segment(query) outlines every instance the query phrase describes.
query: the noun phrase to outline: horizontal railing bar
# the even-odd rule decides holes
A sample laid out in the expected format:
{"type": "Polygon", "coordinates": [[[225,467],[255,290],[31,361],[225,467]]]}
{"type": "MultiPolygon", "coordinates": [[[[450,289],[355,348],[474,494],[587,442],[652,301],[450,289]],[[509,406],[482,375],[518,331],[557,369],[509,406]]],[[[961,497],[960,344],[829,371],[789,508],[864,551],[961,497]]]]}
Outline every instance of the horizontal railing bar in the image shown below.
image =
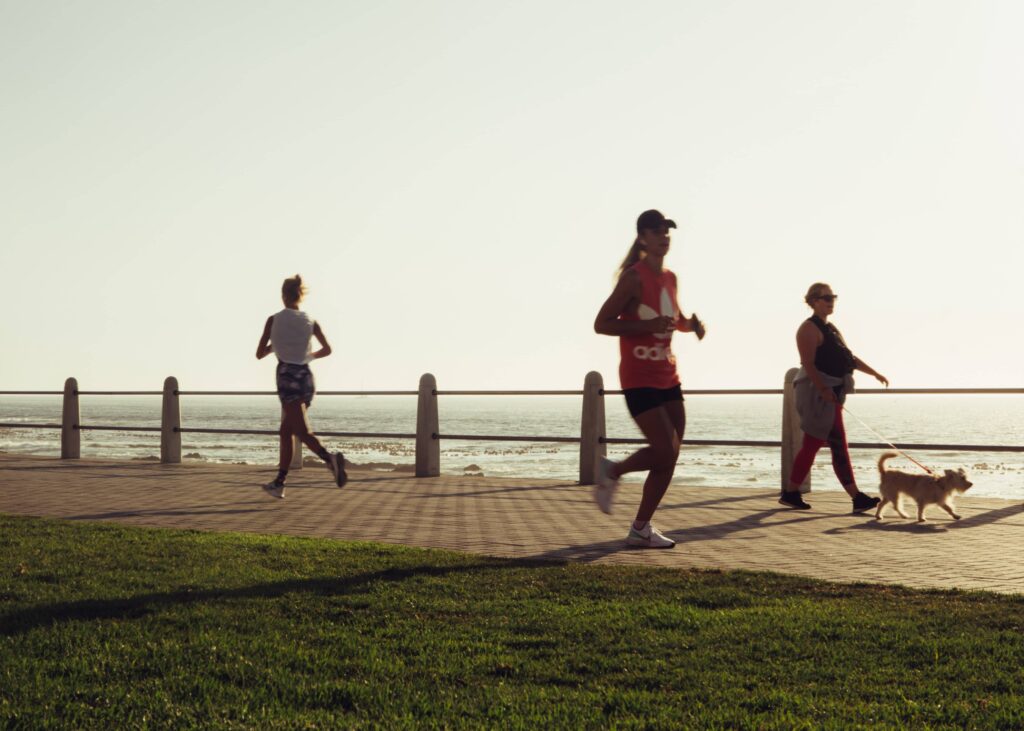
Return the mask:
{"type": "MultiPolygon", "coordinates": [[[[1024,453],[1024,446],[1008,445],[895,443],[899,449],[922,451],[956,451],[1024,453]]],[[[581,441],[579,437],[535,436],[523,435],[478,435],[440,434],[437,439],[464,441],[498,441],[521,442],[576,443],[581,441]]],[[[725,446],[778,448],[782,445],[780,441],[744,440],[713,440],[689,439],[684,441],[684,446],[725,446]]],[[[366,437],[377,438],[416,439],[416,434],[381,432],[351,432],[317,431],[322,436],[351,438],[366,437]]],[[[258,435],[277,436],[279,430],[259,430],[196,428],[179,428],[176,432],[183,433],[258,435]]],[[[162,428],[100,425],[75,425],[78,430],[91,431],[159,432],[162,428]]],[[[601,438],[600,443],[616,445],[647,445],[647,440],[640,438],[601,438]]],[[[0,423],[0,428],[19,428],[62,429],[60,424],[0,423]]],[[[847,446],[852,449],[891,449],[890,445],[883,443],[851,442],[847,446]]]]}
{"type": "MultiPolygon", "coordinates": [[[[771,446],[778,447],[783,444],[779,441],[761,441],[755,440],[751,441],[742,439],[683,439],[683,446],[771,446]]],[[[648,444],[647,440],[636,437],[630,438],[601,437],[600,442],[603,444],[648,444]]]]}
{"type": "Polygon", "coordinates": [[[140,427],[120,426],[98,425],[75,425],[74,428],[83,431],[113,431],[136,432],[152,432],[159,433],[163,430],[159,427],[140,427]]]}
{"type": "Polygon", "coordinates": [[[317,391],[316,395],[333,396],[418,396],[418,391],[392,390],[381,390],[379,391],[317,391]]]}
{"type": "MultiPolygon", "coordinates": [[[[183,427],[174,430],[179,433],[233,434],[250,435],[271,435],[275,436],[279,434],[279,430],[256,430],[234,429],[204,428],[187,428],[183,427]]],[[[343,437],[363,437],[409,439],[416,439],[416,434],[398,433],[366,432],[345,432],[323,431],[316,430],[316,434],[320,436],[343,437]]]]}
{"type": "Polygon", "coordinates": [[[581,390],[440,390],[436,392],[436,396],[479,396],[483,395],[494,396],[517,396],[521,395],[536,396],[552,396],[559,395],[582,396],[584,392],[581,390]]]}
{"type": "Polygon", "coordinates": [[[316,436],[323,436],[353,438],[363,437],[382,438],[409,439],[416,439],[416,434],[404,433],[390,433],[368,432],[344,432],[318,431],[316,431],[316,436]]]}
{"type": "Polygon", "coordinates": [[[855,394],[934,394],[938,395],[949,394],[981,395],[988,394],[1024,394],[1024,388],[907,388],[857,388],[855,394]]]}
{"type": "Polygon", "coordinates": [[[27,428],[50,429],[61,429],[63,428],[61,424],[41,424],[19,423],[0,423],[0,428],[27,428]]]}
{"type": "Polygon", "coordinates": [[[497,441],[520,442],[539,442],[562,443],[580,443],[581,439],[577,437],[533,436],[491,435],[466,435],[440,434],[435,438],[443,440],[476,441],[497,441]]]}
{"type": "MultiPolygon", "coordinates": [[[[1024,452],[1024,446],[1002,445],[908,444],[895,443],[898,448],[904,450],[927,451],[959,451],[982,452],[1024,452]]],[[[736,446],[781,448],[781,442],[777,441],[717,440],[695,440],[685,439],[682,446],[736,446]]],[[[644,445],[648,443],[644,438],[602,438],[600,443],[609,444],[627,444],[644,445]]],[[[890,445],[882,443],[852,442],[847,445],[852,449],[892,449],[890,445]]]]}
{"type": "MultiPolygon", "coordinates": [[[[755,389],[689,389],[681,391],[684,396],[693,395],[782,395],[782,389],[755,389]]],[[[625,392],[621,390],[603,390],[602,395],[621,395],[625,392]]]]}
{"type": "Polygon", "coordinates": [[[176,391],[174,395],[181,396],[271,396],[277,396],[277,391],[176,391]]]}
{"type": "MultiPolygon", "coordinates": [[[[1024,394],[1024,388],[875,388],[859,388],[854,392],[859,395],[897,394],[936,395],[960,394],[967,395],[1002,394],[1024,394]]],[[[683,395],[783,395],[783,389],[696,389],[682,391],[683,395]]],[[[602,395],[623,395],[623,390],[602,390],[602,395]]]]}
{"type": "MultiPolygon", "coordinates": [[[[202,391],[190,390],[188,391],[177,391],[175,395],[182,396],[277,396],[277,391],[202,391]]],[[[418,391],[317,391],[316,396],[418,396],[418,391]]]]}
{"type": "MultiPolygon", "coordinates": [[[[1002,445],[973,445],[939,444],[894,443],[896,447],[902,450],[929,451],[961,451],[984,452],[1024,452],[1024,446],[1002,445]]],[[[851,448],[860,449],[892,449],[891,445],[884,443],[864,443],[854,442],[847,445],[851,448]]]]}
{"type": "Polygon", "coordinates": [[[194,433],[217,434],[259,435],[268,435],[275,436],[279,435],[279,430],[260,430],[238,429],[200,428],[183,428],[175,428],[173,432],[180,433],[194,433]]]}
{"type": "MultiPolygon", "coordinates": [[[[938,395],[959,394],[970,395],[999,394],[1024,394],[1023,388],[864,388],[855,390],[859,394],[929,394],[938,395]]],[[[583,391],[577,390],[443,390],[435,393],[439,396],[451,396],[472,395],[477,396],[498,395],[583,395],[583,391]]],[[[783,389],[752,389],[690,389],[682,391],[684,395],[782,395],[783,389]]],[[[276,396],[276,391],[188,390],[175,392],[180,396],[276,396]]],[[[417,396],[419,391],[396,390],[347,391],[317,391],[318,395],[331,396],[417,396]]],[[[162,395],[163,391],[75,391],[79,395],[162,395]]],[[[0,391],[0,395],[63,395],[63,391],[8,390],[0,391]]],[[[602,390],[603,395],[623,395],[623,390],[602,390]]]]}

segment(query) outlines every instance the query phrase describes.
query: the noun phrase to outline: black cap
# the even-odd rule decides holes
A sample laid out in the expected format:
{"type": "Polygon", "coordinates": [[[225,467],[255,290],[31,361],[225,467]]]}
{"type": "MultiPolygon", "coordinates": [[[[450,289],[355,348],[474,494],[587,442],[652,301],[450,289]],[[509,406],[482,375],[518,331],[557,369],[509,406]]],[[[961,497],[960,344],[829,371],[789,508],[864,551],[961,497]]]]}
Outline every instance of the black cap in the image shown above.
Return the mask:
{"type": "Polygon", "coordinates": [[[672,220],[666,218],[661,212],[652,209],[643,212],[637,219],[637,234],[641,233],[644,229],[658,229],[663,227],[670,228],[677,228],[676,223],[672,220]]]}

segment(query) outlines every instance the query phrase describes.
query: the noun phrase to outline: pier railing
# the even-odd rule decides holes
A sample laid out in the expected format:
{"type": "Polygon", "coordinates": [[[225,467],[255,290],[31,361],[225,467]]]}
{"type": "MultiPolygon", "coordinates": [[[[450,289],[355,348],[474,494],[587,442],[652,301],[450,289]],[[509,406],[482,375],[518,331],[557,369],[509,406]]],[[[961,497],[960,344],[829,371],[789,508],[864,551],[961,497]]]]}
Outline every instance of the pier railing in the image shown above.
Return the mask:
{"type": "MultiPolygon", "coordinates": [[[[644,439],[606,436],[605,397],[623,394],[618,390],[605,390],[600,372],[587,373],[582,390],[439,390],[433,374],[422,375],[418,390],[318,391],[318,396],[417,396],[416,433],[319,431],[317,435],[344,438],[364,437],[415,441],[415,473],[418,478],[440,475],[440,444],[442,440],[551,443],[574,443],[580,445],[579,480],[580,484],[594,484],[599,459],[605,456],[609,444],[646,444],[644,439]],[[437,398],[457,396],[581,396],[582,404],[579,436],[453,434],[440,431],[437,398]]],[[[0,395],[58,395],[63,397],[62,423],[0,423],[0,428],[39,429],[59,429],[61,433],[61,456],[64,460],[81,458],[81,431],[147,432],[160,434],[160,462],[171,464],[180,463],[182,458],[182,434],[222,434],[278,436],[278,430],[225,429],[181,426],[180,397],[223,396],[274,396],[274,391],[217,390],[181,390],[175,377],[168,377],[160,391],[111,391],[79,390],[76,378],[67,378],[63,391],[0,390],[0,395]],[[146,427],[90,424],[82,423],[79,396],[141,396],[162,396],[161,426],[146,427]]],[[[782,389],[697,389],[684,391],[684,395],[783,395],[781,440],[749,440],[685,439],[685,446],[724,446],[780,449],[781,483],[787,485],[789,468],[802,438],[794,403],[792,382],[797,369],[791,369],[786,375],[782,389]]],[[[1024,394],[1024,388],[935,388],[893,389],[858,389],[858,394],[1024,394]]],[[[908,450],[998,452],[1024,452],[1023,445],[895,443],[898,448],[908,450]]],[[[850,442],[851,449],[881,449],[890,447],[886,443],[850,442]]],[[[302,468],[302,445],[295,439],[292,469],[302,468]]],[[[804,489],[810,489],[809,477],[804,489]]]]}

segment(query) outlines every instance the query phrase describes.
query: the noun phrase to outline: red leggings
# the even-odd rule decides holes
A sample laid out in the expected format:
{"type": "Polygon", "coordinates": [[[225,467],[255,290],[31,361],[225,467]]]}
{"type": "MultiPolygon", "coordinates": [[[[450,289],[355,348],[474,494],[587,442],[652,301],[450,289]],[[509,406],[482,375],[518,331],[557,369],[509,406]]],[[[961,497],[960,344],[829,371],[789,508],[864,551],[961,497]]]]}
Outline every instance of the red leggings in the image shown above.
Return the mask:
{"type": "Polygon", "coordinates": [[[821,447],[828,443],[831,452],[833,469],[840,482],[844,487],[855,486],[855,480],[853,474],[842,416],[842,410],[837,403],[835,410],[835,419],[827,440],[818,439],[805,433],[802,446],[795,458],[790,475],[790,483],[796,485],[802,484],[808,475],[817,453],[821,447]]]}

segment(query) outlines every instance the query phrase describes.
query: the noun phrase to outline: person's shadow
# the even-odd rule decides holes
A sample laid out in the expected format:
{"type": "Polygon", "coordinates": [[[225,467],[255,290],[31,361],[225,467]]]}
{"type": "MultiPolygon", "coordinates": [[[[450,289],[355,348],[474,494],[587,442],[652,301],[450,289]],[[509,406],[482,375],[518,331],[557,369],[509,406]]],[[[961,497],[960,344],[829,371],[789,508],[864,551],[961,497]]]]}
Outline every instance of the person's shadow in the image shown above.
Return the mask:
{"type": "Polygon", "coordinates": [[[480,572],[480,585],[487,585],[486,573],[498,569],[515,569],[554,565],[552,561],[541,562],[534,559],[473,558],[471,563],[444,566],[426,565],[378,570],[346,577],[328,577],[289,580],[231,588],[214,587],[142,594],[125,598],[90,599],[33,606],[0,615],[0,636],[20,635],[35,629],[72,621],[112,620],[132,620],[175,606],[244,599],[270,599],[294,592],[327,596],[340,596],[373,590],[371,585],[381,582],[400,582],[411,578],[444,576],[455,573],[480,572]]]}
{"type": "MultiPolygon", "coordinates": [[[[676,541],[680,548],[689,543],[718,540],[753,530],[774,528],[792,524],[834,519],[836,515],[829,513],[808,513],[781,507],[744,514],[734,519],[716,523],[663,531],[666,536],[676,541]],[[787,517],[766,524],[766,518],[784,513],[787,517]]],[[[647,551],[652,549],[634,547],[627,545],[624,536],[610,540],[558,548],[531,557],[535,559],[584,562],[592,562],[609,556],[626,552],[647,551]]],[[[730,502],[751,499],[746,496],[705,501],[700,504],[705,506],[720,502],[730,502]]],[[[737,540],[760,540],[766,536],[739,536],[737,540]]],[[[681,508],[691,507],[693,504],[681,504],[681,508]]]]}

